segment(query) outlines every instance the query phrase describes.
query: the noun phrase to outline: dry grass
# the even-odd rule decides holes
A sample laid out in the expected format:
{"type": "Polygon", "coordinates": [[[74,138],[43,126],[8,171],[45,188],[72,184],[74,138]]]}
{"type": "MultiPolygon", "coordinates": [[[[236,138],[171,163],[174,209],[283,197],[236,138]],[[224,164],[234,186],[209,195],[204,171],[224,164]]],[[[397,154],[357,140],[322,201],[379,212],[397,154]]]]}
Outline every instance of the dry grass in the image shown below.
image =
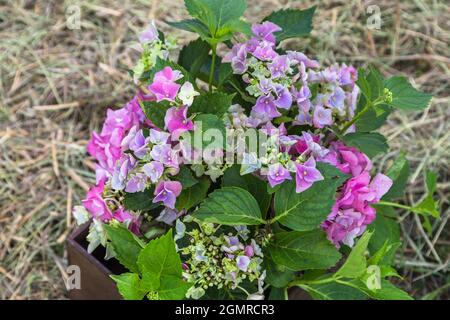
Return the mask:
{"type": "MultiPolygon", "coordinates": [[[[89,1],[0,1],[0,273],[0,299],[48,299],[66,297],[63,279],[65,264],[64,240],[73,224],[69,208],[84,197],[86,188],[94,181],[92,162],[86,159],[84,150],[90,131],[100,126],[105,108],[112,105],[119,106],[132,96],[134,90],[125,71],[137,57],[129,45],[136,39],[136,34],[150,18],[175,20],[185,16],[182,0],[158,1],[154,0],[122,1],[93,0],[89,1]],[[69,30],[66,26],[65,9],[68,4],[76,4],[82,8],[82,30],[69,30]]],[[[383,23],[380,30],[369,30],[366,26],[366,4],[359,1],[303,1],[263,0],[250,2],[247,18],[256,21],[278,7],[306,7],[314,3],[318,5],[312,38],[289,43],[326,63],[344,61],[359,65],[373,62],[386,74],[402,73],[410,77],[418,87],[435,95],[431,108],[422,114],[395,113],[384,130],[394,151],[378,161],[379,166],[386,167],[400,150],[407,150],[414,171],[405,201],[415,203],[424,191],[421,172],[425,167],[439,172],[438,192],[442,205],[442,219],[431,221],[433,228],[431,235],[424,232],[420,218],[401,213],[404,244],[397,261],[401,274],[405,275],[404,286],[418,298],[449,298],[450,234],[449,230],[450,156],[450,96],[449,7],[442,1],[377,1],[372,3],[380,6],[383,23]]],[[[179,38],[181,44],[191,39],[193,35],[171,29],[161,24],[164,30],[179,38]]]]}

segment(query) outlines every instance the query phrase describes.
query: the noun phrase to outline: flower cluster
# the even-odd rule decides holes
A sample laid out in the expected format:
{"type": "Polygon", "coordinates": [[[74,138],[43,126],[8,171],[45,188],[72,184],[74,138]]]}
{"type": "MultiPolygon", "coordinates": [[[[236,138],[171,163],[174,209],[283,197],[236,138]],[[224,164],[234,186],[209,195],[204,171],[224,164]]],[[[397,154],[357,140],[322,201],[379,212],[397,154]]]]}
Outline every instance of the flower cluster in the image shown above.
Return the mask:
{"type": "Polygon", "coordinates": [[[349,147],[340,142],[334,142],[331,146],[330,151],[323,160],[337,167],[344,173],[351,174],[352,178],[347,181],[343,187],[341,193],[332,209],[332,211],[322,226],[327,233],[329,240],[338,246],[342,243],[352,247],[354,243],[354,239],[362,234],[365,230],[367,225],[371,223],[375,219],[376,211],[370,205],[378,202],[385,193],[389,190],[392,185],[392,180],[379,172],[372,180],[369,174],[372,164],[369,158],[355,148],[349,147]]]}
{"type": "Polygon", "coordinates": [[[335,65],[321,70],[318,61],[310,59],[303,53],[294,51],[288,51],[281,55],[275,50],[276,42],[274,32],[281,31],[280,27],[269,21],[259,24],[255,24],[252,29],[254,36],[245,42],[236,44],[228,54],[224,57],[224,61],[231,63],[234,73],[242,74],[243,80],[249,85],[245,88],[251,95],[257,98],[251,113],[251,124],[256,125],[270,121],[286,112],[296,105],[297,112],[295,119],[295,124],[310,125],[320,129],[332,125],[337,120],[349,120],[354,116],[359,90],[355,83],[357,76],[356,70],[352,67],[344,64],[341,66],[335,65]]]}
{"type": "MultiPolygon", "coordinates": [[[[417,91],[402,77],[385,78],[374,68],[356,70],[347,64],[322,65],[300,52],[281,49],[279,41],[307,32],[313,10],[281,10],[267,17],[264,22],[252,25],[250,33],[245,20],[239,17],[247,2],[238,0],[219,17],[213,14],[219,0],[198,2],[201,10],[192,10],[192,3],[185,2],[193,19],[168,23],[174,27],[197,33],[200,37],[183,48],[177,63],[169,59],[175,43],[157,30],[153,21],[141,35],[136,48],[142,54],[137,64],[130,72],[137,87],[137,95],[120,110],[109,109],[101,131],[93,133],[86,150],[97,162],[95,183],[80,206],[74,207],[74,216],[79,224],[92,220],[87,238],[89,253],[99,245],[106,247],[106,258],[115,257],[130,271],[113,277],[124,299],[170,299],[222,297],[256,299],[278,296],[293,286],[299,286],[314,297],[328,297],[325,286],[336,281],[370,297],[403,296],[399,289],[385,288],[384,276],[395,274],[392,270],[374,280],[371,273],[379,269],[383,254],[391,249],[387,242],[381,250],[366,229],[375,219],[377,206],[396,206],[385,195],[394,183],[396,189],[401,189],[405,163],[403,158],[389,172],[401,171],[399,178],[394,181],[381,173],[372,174],[374,166],[367,155],[374,156],[387,151],[386,139],[367,125],[367,118],[376,117],[376,126],[381,125],[387,114],[397,108],[423,110],[431,97],[417,91]],[[341,263],[341,245],[355,246],[352,252],[359,259],[364,259],[366,246],[371,256],[369,269],[340,278],[341,272],[333,273],[341,263]],[[221,57],[217,57],[219,44],[244,38],[221,57]],[[291,24],[293,20],[305,19],[303,24],[291,24]],[[127,251],[134,247],[131,260],[127,251]],[[235,38],[237,31],[246,33],[235,38]]],[[[430,194],[416,209],[436,215],[436,206],[430,194]]],[[[431,176],[426,182],[431,193],[433,188],[431,176]]],[[[380,235],[377,222],[375,235],[380,235]]],[[[354,262],[348,258],[344,266],[354,262]]]]}
{"type": "Polygon", "coordinates": [[[201,223],[187,217],[183,220],[186,223],[193,221],[199,226],[187,232],[185,225],[181,221],[177,220],[177,234],[176,239],[181,241],[186,240],[189,244],[179,249],[184,262],[183,267],[184,271],[183,273],[187,281],[194,284],[188,292],[188,296],[197,299],[204,295],[208,289],[214,287],[218,289],[226,288],[231,290],[240,289],[250,295],[245,289],[241,287],[242,283],[247,281],[250,282],[257,281],[259,286],[257,292],[252,295],[261,294],[265,273],[262,269],[263,256],[262,249],[255,239],[249,239],[249,231],[245,226],[237,227],[225,234],[218,231],[219,226],[208,223],[201,223]]]}
{"type": "Polygon", "coordinates": [[[139,43],[135,44],[135,49],[141,53],[141,57],[132,70],[133,78],[136,84],[141,84],[141,79],[145,74],[149,70],[155,66],[157,59],[167,59],[169,55],[169,51],[175,47],[175,43],[170,39],[166,41],[161,40],[159,33],[155,25],[154,21],[152,21],[139,37],[139,43]]]}

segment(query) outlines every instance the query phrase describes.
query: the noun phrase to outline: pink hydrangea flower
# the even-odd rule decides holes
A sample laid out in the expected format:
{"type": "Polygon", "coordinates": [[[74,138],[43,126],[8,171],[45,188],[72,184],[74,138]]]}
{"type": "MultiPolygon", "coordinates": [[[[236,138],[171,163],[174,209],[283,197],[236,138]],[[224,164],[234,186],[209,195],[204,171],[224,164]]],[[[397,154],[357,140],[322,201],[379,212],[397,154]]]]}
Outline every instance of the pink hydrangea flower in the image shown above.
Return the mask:
{"type": "Polygon", "coordinates": [[[141,219],[137,216],[127,211],[122,207],[118,209],[113,213],[114,219],[122,223],[127,223],[130,231],[139,236],[141,235],[140,228],[141,223],[141,219]]]}
{"type": "Polygon", "coordinates": [[[296,163],[296,192],[299,193],[304,191],[310,188],[314,182],[319,181],[324,179],[320,171],[316,169],[316,163],[314,158],[310,157],[304,164],[296,163]]]}
{"type": "Polygon", "coordinates": [[[179,80],[182,76],[181,72],[172,70],[173,69],[169,67],[165,67],[164,69],[156,73],[153,82],[149,87],[149,88],[156,97],[156,101],[159,102],[163,100],[174,101],[176,97],[181,86],[174,81],[179,80]]]}
{"type": "Polygon", "coordinates": [[[82,200],[82,203],[86,210],[91,213],[93,217],[102,221],[110,221],[113,217],[112,213],[108,207],[104,199],[103,200],[103,195],[105,184],[105,180],[101,180],[96,186],[90,188],[87,194],[86,199],[82,200]]]}
{"type": "Polygon", "coordinates": [[[155,196],[152,203],[163,202],[164,205],[174,210],[175,206],[176,198],[180,195],[182,188],[181,182],[176,181],[161,181],[157,186],[155,190],[155,196]]]}
{"type": "Polygon", "coordinates": [[[194,129],[193,121],[187,118],[187,106],[183,106],[181,107],[173,107],[167,110],[165,117],[165,125],[167,129],[171,134],[173,139],[176,141],[183,132],[189,131],[194,129]]]}
{"type": "Polygon", "coordinates": [[[329,163],[335,166],[339,169],[346,174],[352,174],[352,176],[356,176],[360,175],[363,171],[370,171],[372,168],[372,164],[370,160],[364,153],[360,152],[357,148],[353,147],[349,147],[345,145],[342,142],[338,141],[333,143],[332,141],[330,151],[321,161],[329,163]]]}
{"type": "Polygon", "coordinates": [[[322,225],[329,238],[338,248],[341,242],[350,246],[354,245],[354,238],[360,236],[364,231],[367,225],[373,222],[377,213],[371,205],[377,203],[385,193],[389,190],[392,185],[392,180],[388,177],[379,173],[371,180],[369,173],[365,171],[359,175],[348,180],[344,186],[340,195],[326,221],[322,225]]]}

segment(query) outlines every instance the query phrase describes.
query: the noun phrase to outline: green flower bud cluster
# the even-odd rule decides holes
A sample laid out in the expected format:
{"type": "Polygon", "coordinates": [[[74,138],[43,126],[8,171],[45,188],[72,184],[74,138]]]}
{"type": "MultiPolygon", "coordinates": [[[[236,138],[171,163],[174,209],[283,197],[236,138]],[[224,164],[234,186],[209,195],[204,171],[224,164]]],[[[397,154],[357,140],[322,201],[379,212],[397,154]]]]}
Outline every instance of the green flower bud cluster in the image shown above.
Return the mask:
{"type": "Polygon", "coordinates": [[[232,233],[224,234],[219,226],[209,223],[199,223],[200,228],[186,232],[185,236],[188,240],[189,244],[179,250],[183,258],[186,267],[183,275],[188,282],[194,283],[191,296],[195,298],[201,297],[208,288],[215,287],[219,289],[225,288],[230,289],[236,289],[242,281],[246,280],[251,282],[260,280],[263,272],[261,265],[263,261],[263,254],[259,245],[255,240],[248,238],[247,233],[239,229],[237,233],[232,233]]]}
{"type": "Polygon", "coordinates": [[[383,92],[384,100],[385,103],[391,103],[393,99],[393,94],[388,88],[384,88],[383,92]]]}
{"type": "Polygon", "coordinates": [[[169,50],[174,46],[168,42],[162,42],[160,39],[151,43],[142,44],[142,53],[140,58],[136,64],[133,69],[133,75],[134,81],[138,84],[140,79],[144,73],[152,68],[155,64],[158,58],[165,59],[167,58],[169,50]]]}

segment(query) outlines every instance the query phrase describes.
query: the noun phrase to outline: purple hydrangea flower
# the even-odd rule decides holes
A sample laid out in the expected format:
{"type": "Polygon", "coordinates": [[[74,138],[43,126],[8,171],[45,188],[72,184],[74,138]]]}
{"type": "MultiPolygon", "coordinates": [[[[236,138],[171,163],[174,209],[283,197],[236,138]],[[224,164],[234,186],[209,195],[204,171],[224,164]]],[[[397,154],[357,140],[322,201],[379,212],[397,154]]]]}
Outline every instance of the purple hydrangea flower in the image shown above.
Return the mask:
{"type": "Polygon", "coordinates": [[[244,255],[242,256],[238,256],[236,259],[236,265],[240,271],[247,272],[249,264],[250,264],[250,258],[244,255]]]}
{"type": "Polygon", "coordinates": [[[274,102],[277,107],[285,109],[289,109],[291,107],[292,103],[292,96],[289,91],[286,87],[280,84],[278,84],[273,87],[275,87],[277,99],[274,102]]]}
{"type": "Polygon", "coordinates": [[[252,31],[255,36],[260,38],[263,40],[268,41],[274,44],[276,43],[276,39],[273,33],[277,32],[282,30],[279,26],[269,21],[266,21],[261,24],[253,24],[252,27],[252,31]]]}
{"type": "Polygon", "coordinates": [[[223,59],[223,62],[227,62],[231,63],[232,68],[235,74],[244,74],[247,70],[247,50],[246,45],[245,43],[241,43],[233,46],[232,51],[226,54],[223,59]]]}
{"type": "Polygon", "coordinates": [[[275,105],[275,100],[272,95],[268,95],[266,96],[261,96],[257,98],[256,104],[253,108],[252,111],[266,116],[270,119],[272,119],[281,115],[277,110],[276,103],[275,105]]]}
{"type": "Polygon", "coordinates": [[[313,119],[313,123],[316,128],[322,128],[325,126],[334,124],[333,123],[332,115],[332,111],[333,110],[324,108],[321,104],[317,104],[314,109],[313,119]]]}
{"type": "Polygon", "coordinates": [[[172,225],[174,221],[184,214],[184,211],[177,211],[176,209],[172,209],[167,207],[163,209],[160,214],[156,219],[156,221],[163,222],[169,225],[172,225]]]}
{"type": "Polygon", "coordinates": [[[135,161],[133,157],[125,157],[122,162],[118,161],[114,170],[111,180],[111,186],[113,190],[122,190],[125,188],[127,176],[129,171],[133,168],[136,161],[135,161]]]}
{"type": "Polygon", "coordinates": [[[272,80],[267,78],[263,78],[259,79],[258,87],[260,90],[264,95],[268,95],[270,93],[275,89],[272,80]]]}
{"type": "Polygon", "coordinates": [[[310,90],[308,86],[307,85],[303,85],[299,90],[296,90],[294,86],[292,89],[292,93],[293,97],[296,101],[298,106],[303,112],[308,113],[311,107],[311,104],[310,99],[312,95],[310,90]]]}
{"type": "Polygon", "coordinates": [[[324,179],[321,173],[316,168],[316,163],[313,157],[310,157],[304,164],[296,163],[296,192],[299,193],[304,191],[311,187],[314,182],[319,181],[324,179]]]}
{"type": "Polygon", "coordinates": [[[167,143],[169,139],[170,135],[169,133],[162,131],[161,131],[154,129],[150,129],[149,137],[151,142],[154,144],[163,144],[163,145],[167,143]]]}
{"type": "Polygon", "coordinates": [[[140,34],[139,39],[142,44],[146,43],[150,43],[156,41],[158,38],[158,32],[155,25],[154,21],[151,21],[151,22],[145,30],[140,34]]]}
{"type": "Polygon", "coordinates": [[[271,63],[268,66],[269,69],[273,78],[275,79],[284,76],[289,69],[290,62],[287,56],[288,55],[280,55],[276,57],[275,57],[271,63]]]}
{"type": "Polygon", "coordinates": [[[157,161],[153,161],[149,163],[148,163],[143,166],[143,170],[152,183],[156,183],[162,175],[164,170],[164,168],[163,164],[157,161]]]}
{"type": "Polygon", "coordinates": [[[193,130],[194,126],[193,122],[189,119],[187,119],[187,106],[183,106],[181,107],[173,107],[167,110],[164,121],[166,126],[168,130],[172,135],[173,139],[177,140],[182,133],[188,131],[193,130]]]}
{"type": "Polygon", "coordinates": [[[129,193],[133,193],[140,192],[145,190],[147,181],[147,176],[142,173],[138,173],[134,175],[127,181],[125,191],[129,193]]]}
{"type": "Polygon", "coordinates": [[[316,68],[320,67],[320,65],[318,61],[310,59],[304,54],[300,52],[294,51],[287,51],[287,56],[288,54],[289,59],[297,63],[303,63],[306,67],[311,68],[316,68]]]}
{"type": "Polygon", "coordinates": [[[339,70],[338,75],[339,80],[339,84],[342,86],[351,85],[349,86],[354,86],[355,82],[357,79],[357,70],[352,66],[348,66],[344,63],[339,70]]]}
{"type": "Polygon", "coordinates": [[[260,60],[264,61],[268,61],[272,60],[279,55],[273,50],[273,44],[270,42],[265,41],[261,41],[252,52],[251,52],[253,56],[260,60]]]}
{"type": "Polygon", "coordinates": [[[148,150],[147,145],[148,147],[149,138],[145,138],[144,133],[143,135],[143,130],[139,130],[137,126],[134,126],[130,131],[127,136],[123,139],[122,144],[122,148],[128,148],[128,149],[133,151],[134,155],[138,158],[142,159],[146,154],[148,150]]]}
{"type": "Polygon", "coordinates": [[[327,102],[328,106],[329,106],[338,110],[339,114],[341,114],[345,113],[344,108],[344,103],[346,96],[345,97],[345,92],[339,87],[335,87],[332,93],[329,97],[327,102]]]}
{"type": "Polygon", "coordinates": [[[275,164],[270,165],[268,169],[268,180],[271,187],[273,187],[284,182],[286,180],[291,180],[292,178],[290,172],[279,163],[275,163],[275,164]]]}
{"type": "Polygon", "coordinates": [[[151,156],[153,160],[157,161],[163,164],[167,167],[178,168],[179,166],[179,159],[178,155],[176,151],[172,149],[171,145],[167,144],[163,145],[154,145],[152,151],[150,152],[150,156],[151,156]]]}
{"type": "Polygon", "coordinates": [[[152,203],[163,202],[164,205],[174,210],[175,206],[176,198],[180,195],[182,188],[181,182],[176,181],[161,181],[157,186],[155,190],[155,196],[152,203]]]}
{"type": "Polygon", "coordinates": [[[318,143],[316,142],[317,138],[314,137],[321,137],[317,136],[313,137],[310,133],[304,131],[302,134],[304,140],[306,144],[308,149],[314,157],[322,158],[325,157],[329,150],[323,147],[318,143]]]}

